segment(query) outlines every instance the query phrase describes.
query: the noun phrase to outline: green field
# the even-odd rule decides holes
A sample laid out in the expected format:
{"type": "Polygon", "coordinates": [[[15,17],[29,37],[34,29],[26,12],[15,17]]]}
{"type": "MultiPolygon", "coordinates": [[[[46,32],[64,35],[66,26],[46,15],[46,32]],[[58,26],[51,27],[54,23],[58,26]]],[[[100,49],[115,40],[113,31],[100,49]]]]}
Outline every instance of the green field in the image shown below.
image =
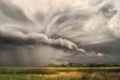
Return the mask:
{"type": "Polygon", "coordinates": [[[120,80],[120,67],[0,67],[0,80],[120,80]]]}

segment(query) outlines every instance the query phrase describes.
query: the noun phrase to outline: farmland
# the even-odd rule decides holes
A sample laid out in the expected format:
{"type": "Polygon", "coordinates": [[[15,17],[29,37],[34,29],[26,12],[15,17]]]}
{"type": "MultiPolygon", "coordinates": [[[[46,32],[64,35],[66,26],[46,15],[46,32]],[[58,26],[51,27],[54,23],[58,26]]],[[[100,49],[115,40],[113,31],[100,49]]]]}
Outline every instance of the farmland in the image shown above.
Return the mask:
{"type": "Polygon", "coordinates": [[[120,67],[0,67],[0,80],[119,80],[120,76],[120,67]]]}

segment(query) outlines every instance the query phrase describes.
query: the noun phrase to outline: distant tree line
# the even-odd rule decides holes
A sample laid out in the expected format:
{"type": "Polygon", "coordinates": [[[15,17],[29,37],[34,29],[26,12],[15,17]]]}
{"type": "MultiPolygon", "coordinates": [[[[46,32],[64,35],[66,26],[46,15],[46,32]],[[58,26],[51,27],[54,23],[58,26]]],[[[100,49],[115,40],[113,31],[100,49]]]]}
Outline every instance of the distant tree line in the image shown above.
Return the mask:
{"type": "Polygon", "coordinates": [[[48,67],[115,67],[113,66],[117,67],[120,67],[120,64],[113,64],[115,63],[107,64],[99,64],[95,63],[85,64],[74,63],[70,63],[68,64],[59,64],[61,65],[53,64],[49,64],[45,66],[48,67]]]}

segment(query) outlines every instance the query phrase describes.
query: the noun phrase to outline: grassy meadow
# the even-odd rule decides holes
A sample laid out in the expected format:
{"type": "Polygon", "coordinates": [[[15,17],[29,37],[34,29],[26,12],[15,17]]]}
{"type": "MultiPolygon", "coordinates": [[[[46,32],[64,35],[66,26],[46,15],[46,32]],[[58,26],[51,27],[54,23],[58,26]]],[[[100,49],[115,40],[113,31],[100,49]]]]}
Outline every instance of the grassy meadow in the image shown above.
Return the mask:
{"type": "Polygon", "coordinates": [[[120,67],[0,67],[0,80],[120,80],[120,67]]]}

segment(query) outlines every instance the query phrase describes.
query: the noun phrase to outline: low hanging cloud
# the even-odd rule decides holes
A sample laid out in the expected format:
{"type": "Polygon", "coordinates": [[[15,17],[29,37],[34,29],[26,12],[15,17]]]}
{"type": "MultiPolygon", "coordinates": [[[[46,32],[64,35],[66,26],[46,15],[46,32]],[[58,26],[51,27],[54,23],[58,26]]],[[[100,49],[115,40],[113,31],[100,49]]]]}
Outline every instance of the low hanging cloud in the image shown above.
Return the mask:
{"type": "Polygon", "coordinates": [[[29,41],[34,42],[36,44],[45,43],[43,44],[54,45],[60,45],[61,47],[65,47],[72,50],[76,50],[80,52],[85,53],[85,50],[83,49],[78,48],[78,46],[72,42],[66,39],[58,38],[59,39],[54,39],[48,38],[48,36],[44,34],[40,33],[31,33],[25,34],[19,31],[15,31],[3,29],[0,30],[0,36],[1,34],[0,38],[1,37],[5,39],[8,39],[12,41],[12,40],[16,41],[15,44],[18,40],[18,42],[21,41],[22,42],[23,41],[27,41],[25,42],[29,41]]]}

